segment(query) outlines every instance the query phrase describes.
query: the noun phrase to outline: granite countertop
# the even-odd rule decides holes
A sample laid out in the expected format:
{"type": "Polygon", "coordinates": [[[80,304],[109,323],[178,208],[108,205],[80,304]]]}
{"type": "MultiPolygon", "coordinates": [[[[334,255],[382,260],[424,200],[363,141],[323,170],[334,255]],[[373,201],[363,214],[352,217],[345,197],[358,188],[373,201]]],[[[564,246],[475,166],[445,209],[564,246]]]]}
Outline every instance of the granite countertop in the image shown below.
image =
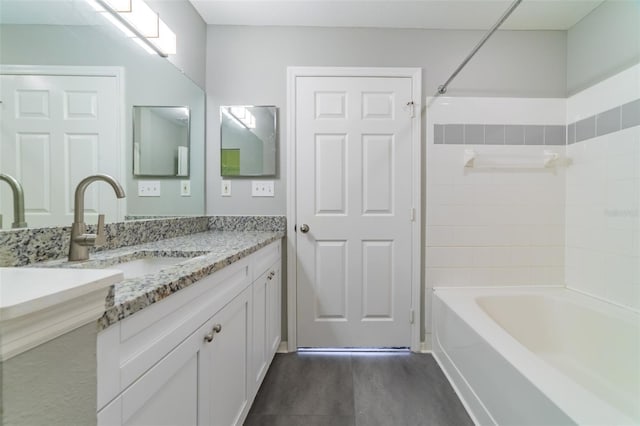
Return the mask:
{"type": "Polygon", "coordinates": [[[106,301],[105,312],[98,321],[99,328],[104,329],[115,323],[176,292],[240,259],[285,236],[283,231],[270,232],[226,231],[209,231],[154,242],[124,247],[91,254],[90,260],[83,262],[69,262],[64,259],[38,263],[39,267],[92,268],[107,268],[112,265],[115,270],[118,263],[150,257],[185,257],[184,261],[164,268],[158,272],[124,280],[112,286],[106,301]]]}

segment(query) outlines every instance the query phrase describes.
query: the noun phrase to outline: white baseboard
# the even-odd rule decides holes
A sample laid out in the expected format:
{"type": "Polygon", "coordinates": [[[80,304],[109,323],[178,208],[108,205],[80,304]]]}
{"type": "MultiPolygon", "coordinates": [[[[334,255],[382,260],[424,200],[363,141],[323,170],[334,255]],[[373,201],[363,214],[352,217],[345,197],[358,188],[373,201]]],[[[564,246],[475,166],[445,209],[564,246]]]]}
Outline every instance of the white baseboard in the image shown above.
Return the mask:
{"type": "Polygon", "coordinates": [[[288,353],[288,342],[286,341],[281,341],[277,349],[276,353],[288,353]]]}

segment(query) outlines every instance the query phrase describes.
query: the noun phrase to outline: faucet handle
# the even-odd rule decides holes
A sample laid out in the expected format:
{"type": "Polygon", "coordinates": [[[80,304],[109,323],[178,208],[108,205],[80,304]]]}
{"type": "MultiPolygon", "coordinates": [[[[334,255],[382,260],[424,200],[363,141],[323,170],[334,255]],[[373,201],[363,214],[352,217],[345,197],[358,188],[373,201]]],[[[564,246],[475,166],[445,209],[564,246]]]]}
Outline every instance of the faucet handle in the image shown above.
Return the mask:
{"type": "Polygon", "coordinates": [[[105,215],[103,214],[99,214],[98,218],[97,231],[94,246],[96,247],[104,245],[106,241],[105,228],[105,215]]]}

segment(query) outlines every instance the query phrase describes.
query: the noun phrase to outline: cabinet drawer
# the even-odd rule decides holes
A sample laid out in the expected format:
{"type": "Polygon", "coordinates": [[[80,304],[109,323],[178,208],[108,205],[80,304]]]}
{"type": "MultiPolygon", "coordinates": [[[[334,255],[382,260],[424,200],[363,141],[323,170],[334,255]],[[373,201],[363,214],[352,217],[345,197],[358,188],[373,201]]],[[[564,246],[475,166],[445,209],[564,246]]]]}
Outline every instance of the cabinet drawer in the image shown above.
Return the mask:
{"type": "Polygon", "coordinates": [[[252,257],[253,280],[257,279],[266,272],[268,268],[272,266],[274,262],[280,259],[281,255],[281,240],[278,240],[261,249],[255,253],[252,257]]]}

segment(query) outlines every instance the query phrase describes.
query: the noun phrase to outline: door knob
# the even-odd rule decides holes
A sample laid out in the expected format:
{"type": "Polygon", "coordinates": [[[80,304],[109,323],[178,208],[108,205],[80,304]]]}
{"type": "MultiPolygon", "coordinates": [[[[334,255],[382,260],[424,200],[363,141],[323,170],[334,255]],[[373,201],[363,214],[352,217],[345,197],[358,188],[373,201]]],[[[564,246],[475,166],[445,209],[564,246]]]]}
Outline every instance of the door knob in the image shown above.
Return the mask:
{"type": "Polygon", "coordinates": [[[300,226],[300,231],[303,233],[307,233],[309,230],[309,226],[306,224],[304,224],[300,226]]]}

